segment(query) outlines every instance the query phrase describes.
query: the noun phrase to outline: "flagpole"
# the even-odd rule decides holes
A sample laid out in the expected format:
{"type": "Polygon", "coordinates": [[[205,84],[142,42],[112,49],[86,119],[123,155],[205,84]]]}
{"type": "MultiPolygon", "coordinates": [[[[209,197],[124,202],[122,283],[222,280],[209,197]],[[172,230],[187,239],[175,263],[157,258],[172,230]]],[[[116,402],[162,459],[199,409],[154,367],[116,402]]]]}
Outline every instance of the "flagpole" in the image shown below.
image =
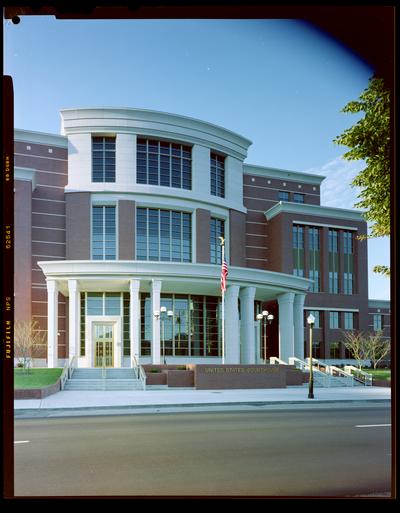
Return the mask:
{"type": "MultiPolygon", "coordinates": [[[[224,323],[225,319],[224,310],[224,291],[222,288],[222,309],[221,313],[222,331],[222,363],[224,366],[225,356],[225,334],[224,323]]],[[[224,262],[224,239],[221,238],[222,254],[222,261],[221,266],[224,262]]]]}

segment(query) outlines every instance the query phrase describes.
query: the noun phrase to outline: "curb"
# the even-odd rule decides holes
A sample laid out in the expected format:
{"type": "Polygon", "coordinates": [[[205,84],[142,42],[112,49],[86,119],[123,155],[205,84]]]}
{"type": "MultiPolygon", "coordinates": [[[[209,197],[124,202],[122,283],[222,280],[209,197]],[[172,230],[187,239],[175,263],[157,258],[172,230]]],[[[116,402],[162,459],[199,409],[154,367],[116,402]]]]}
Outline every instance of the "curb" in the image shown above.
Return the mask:
{"type": "Polygon", "coordinates": [[[211,403],[159,404],[127,405],[94,406],[63,408],[36,408],[14,409],[14,418],[42,418],[54,416],[61,417],[61,416],[88,415],[108,415],[119,414],[125,412],[125,414],[145,411],[174,409],[183,410],[197,408],[212,408],[212,409],[228,407],[250,407],[277,406],[288,405],[286,406],[307,405],[313,407],[320,405],[332,404],[345,405],[359,405],[379,404],[385,406],[391,406],[391,400],[385,399],[364,399],[366,400],[353,399],[343,400],[334,399],[330,400],[320,400],[308,402],[303,400],[299,401],[252,401],[211,403]]]}

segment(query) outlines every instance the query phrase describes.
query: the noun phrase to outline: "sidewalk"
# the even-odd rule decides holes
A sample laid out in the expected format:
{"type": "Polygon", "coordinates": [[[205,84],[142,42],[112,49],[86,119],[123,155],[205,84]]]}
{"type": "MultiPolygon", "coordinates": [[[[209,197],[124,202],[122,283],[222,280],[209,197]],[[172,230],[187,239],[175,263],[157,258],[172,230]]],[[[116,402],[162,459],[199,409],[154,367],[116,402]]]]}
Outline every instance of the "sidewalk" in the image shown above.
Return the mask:
{"type": "Polygon", "coordinates": [[[250,409],[254,411],[254,407],[266,407],[302,405],[313,407],[317,405],[346,405],[350,406],[356,403],[390,405],[391,389],[382,387],[350,387],[314,388],[314,399],[308,399],[308,387],[290,387],[283,389],[213,390],[179,389],[172,389],[137,391],[61,391],[42,399],[14,400],[14,417],[39,417],[77,415],[131,413],[136,413],[160,411],[200,411],[220,409],[250,409]]]}

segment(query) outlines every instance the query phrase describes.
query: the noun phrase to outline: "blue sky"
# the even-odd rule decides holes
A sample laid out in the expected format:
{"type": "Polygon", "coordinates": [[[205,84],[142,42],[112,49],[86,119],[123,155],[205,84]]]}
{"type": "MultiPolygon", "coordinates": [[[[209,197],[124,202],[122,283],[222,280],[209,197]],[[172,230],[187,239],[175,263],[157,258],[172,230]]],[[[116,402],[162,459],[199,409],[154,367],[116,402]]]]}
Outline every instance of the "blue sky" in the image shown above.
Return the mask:
{"type": "MultiPolygon", "coordinates": [[[[115,106],[144,108],[176,113],[215,123],[249,138],[253,143],[249,150],[247,163],[326,175],[322,190],[322,205],[352,209],[358,192],[348,185],[364,164],[360,162],[347,162],[340,158],[347,148],[333,144],[333,139],[356,122],[360,117],[339,112],[347,103],[357,98],[367,86],[374,69],[333,40],[309,25],[293,20],[58,20],[51,17],[22,17],[19,25],[4,22],[4,73],[13,76],[15,101],[15,124],[17,128],[55,133],[60,131],[60,108],[87,106],[115,106]]],[[[389,239],[369,240],[369,298],[390,299],[390,281],[371,272],[376,264],[390,265],[389,239]]]]}

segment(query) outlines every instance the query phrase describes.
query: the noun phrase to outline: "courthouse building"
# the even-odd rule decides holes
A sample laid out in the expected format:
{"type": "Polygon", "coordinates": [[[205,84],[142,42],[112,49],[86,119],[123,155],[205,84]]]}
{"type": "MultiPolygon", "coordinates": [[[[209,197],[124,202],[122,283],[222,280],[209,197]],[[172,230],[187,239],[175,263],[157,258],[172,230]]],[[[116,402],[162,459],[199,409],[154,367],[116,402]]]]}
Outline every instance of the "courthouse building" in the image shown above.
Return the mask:
{"type": "Polygon", "coordinates": [[[230,364],[263,362],[265,357],[276,356],[286,362],[290,356],[308,357],[308,330],[305,319],[311,311],[315,318],[313,356],[336,363],[350,357],[342,342],[345,330],[382,331],[390,337],[390,303],[368,299],[367,241],[356,238],[367,233],[367,225],[358,211],[321,206],[320,189],[324,176],[245,164],[250,140],[227,129],[189,117],[147,110],[124,108],[81,108],[61,110],[62,135],[15,129],[15,320],[38,320],[39,329],[47,332],[47,345],[37,350],[35,364],[56,367],[75,357],[78,367],[99,367],[104,355],[108,367],[132,367],[134,357],[141,363],[189,363],[221,363],[221,248],[219,236],[225,237],[225,257],[229,271],[224,303],[225,327],[224,362],[230,364]],[[275,317],[265,328],[256,316],[265,309],[275,317]]]}

